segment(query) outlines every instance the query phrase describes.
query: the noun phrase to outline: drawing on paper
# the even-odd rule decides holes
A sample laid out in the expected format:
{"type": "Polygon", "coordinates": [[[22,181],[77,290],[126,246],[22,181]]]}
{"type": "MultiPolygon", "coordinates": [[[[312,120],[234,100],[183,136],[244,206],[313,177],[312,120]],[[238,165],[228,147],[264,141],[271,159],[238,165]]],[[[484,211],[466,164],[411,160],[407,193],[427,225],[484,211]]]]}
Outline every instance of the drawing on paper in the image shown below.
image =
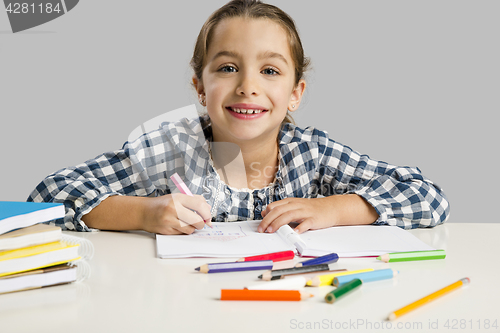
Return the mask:
{"type": "Polygon", "coordinates": [[[213,240],[218,241],[229,241],[243,237],[246,237],[247,235],[241,228],[241,226],[227,224],[229,225],[219,225],[213,226],[213,229],[207,226],[206,226],[201,230],[197,230],[190,236],[201,238],[213,240]]]}

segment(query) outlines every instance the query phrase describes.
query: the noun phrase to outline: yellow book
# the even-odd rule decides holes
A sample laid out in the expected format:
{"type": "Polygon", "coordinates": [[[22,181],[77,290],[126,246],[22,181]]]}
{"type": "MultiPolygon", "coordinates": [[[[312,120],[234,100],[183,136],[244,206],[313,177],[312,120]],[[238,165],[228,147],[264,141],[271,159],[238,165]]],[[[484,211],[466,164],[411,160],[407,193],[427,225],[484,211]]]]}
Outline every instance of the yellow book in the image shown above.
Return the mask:
{"type": "Polygon", "coordinates": [[[8,275],[26,271],[60,264],[80,259],[78,252],[79,244],[71,244],[64,241],[55,242],[39,245],[14,250],[4,251],[0,251],[0,276],[8,275]]]}

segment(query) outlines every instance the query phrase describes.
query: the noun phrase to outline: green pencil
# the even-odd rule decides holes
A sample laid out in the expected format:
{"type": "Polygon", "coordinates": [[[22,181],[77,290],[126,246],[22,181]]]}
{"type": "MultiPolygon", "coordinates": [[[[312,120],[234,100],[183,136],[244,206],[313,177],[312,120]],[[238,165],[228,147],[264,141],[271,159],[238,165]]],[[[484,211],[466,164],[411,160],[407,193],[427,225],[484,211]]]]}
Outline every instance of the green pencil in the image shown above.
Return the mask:
{"type": "Polygon", "coordinates": [[[358,288],[362,285],[362,281],[359,279],[354,279],[342,285],[326,295],[325,297],[325,301],[329,303],[333,303],[341,297],[353,291],[358,288]]]}
{"type": "Polygon", "coordinates": [[[446,255],[444,250],[435,250],[431,251],[417,251],[407,252],[389,253],[380,256],[376,258],[385,262],[394,262],[409,261],[424,260],[441,259],[445,259],[446,255]]]}

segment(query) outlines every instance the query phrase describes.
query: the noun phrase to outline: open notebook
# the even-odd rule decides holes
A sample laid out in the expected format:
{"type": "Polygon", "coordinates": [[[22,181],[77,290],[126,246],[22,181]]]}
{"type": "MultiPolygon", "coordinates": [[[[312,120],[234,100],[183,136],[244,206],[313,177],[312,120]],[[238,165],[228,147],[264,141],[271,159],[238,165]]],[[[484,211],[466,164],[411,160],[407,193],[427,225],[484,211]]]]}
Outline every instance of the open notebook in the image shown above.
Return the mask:
{"type": "Polygon", "coordinates": [[[216,257],[242,257],[289,250],[294,250],[299,256],[312,257],[319,256],[334,252],[343,257],[378,256],[386,253],[412,251],[435,250],[433,248],[421,241],[410,233],[398,227],[390,226],[360,226],[334,227],[325,229],[308,231],[300,235],[296,234],[287,224],[274,233],[257,233],[257,227],[261,221],[244,221],[246,222],[212,223],[213,229],[206,227],[201,230],[196,230],[192,235],[156,235],[158,258],[216,257]]]}

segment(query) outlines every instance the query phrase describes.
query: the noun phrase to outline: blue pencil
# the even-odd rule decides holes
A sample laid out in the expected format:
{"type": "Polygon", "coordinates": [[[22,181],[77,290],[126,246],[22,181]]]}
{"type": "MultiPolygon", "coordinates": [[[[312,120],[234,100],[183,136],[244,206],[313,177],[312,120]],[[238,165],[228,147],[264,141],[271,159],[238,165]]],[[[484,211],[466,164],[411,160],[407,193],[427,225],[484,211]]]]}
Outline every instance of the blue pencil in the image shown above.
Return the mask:
{"type": "Polygon", "coordinates": [[[203,273],[209,273],[232,272],[239,271],[262,270],[266,270],[273,269],[274,263],[272,260],[265,260],[261,261],[236,262],[232,262],[207,264],[198,267],[194,269],[203,273]]]}
{"type": "Polygon", "coordinates": [[[349,275],[335,277],[332,284],[337,287],[354,279],[359,279],[363,281],[363,283],[381,280],[388,279],[392,278],[398,274],[398,271],[391,269],[383,269],[379,270],[376,270],[368,272],[361,273],[349,275]]]}
{"type": "Polygon", "coordinates": [[[315,265],[322,264],[328,264],[337,262],[339,258],[337,254],[336,253],[333,253],[318,257],[298,263],[295,267],[299,267],[315,265]]]}

